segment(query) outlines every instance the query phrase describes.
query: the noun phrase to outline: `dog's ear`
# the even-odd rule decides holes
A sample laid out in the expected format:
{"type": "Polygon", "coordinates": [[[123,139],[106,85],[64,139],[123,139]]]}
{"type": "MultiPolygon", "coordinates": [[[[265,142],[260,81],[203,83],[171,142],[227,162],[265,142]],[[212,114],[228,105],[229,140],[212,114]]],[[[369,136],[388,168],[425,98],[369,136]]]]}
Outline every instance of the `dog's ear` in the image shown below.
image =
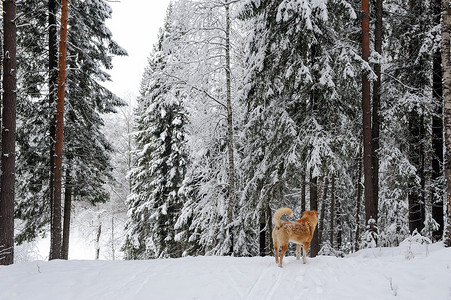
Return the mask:
{"type": "Polygon", "coordinates": [[[319,213],[316,211],[314,211],[316,215],[317,217],[319,213]]]}

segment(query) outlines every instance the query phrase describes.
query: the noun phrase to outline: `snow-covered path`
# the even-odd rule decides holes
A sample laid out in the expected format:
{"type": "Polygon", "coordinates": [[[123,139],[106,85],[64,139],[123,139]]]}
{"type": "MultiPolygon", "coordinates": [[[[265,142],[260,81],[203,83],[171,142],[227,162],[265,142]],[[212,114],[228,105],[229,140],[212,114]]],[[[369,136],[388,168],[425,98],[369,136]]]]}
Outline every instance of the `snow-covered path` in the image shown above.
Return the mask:
{"type": "Polygon", "coordinates": [[[287,257],[284,261],[284,268],[277,268],[273,257],[236,258],[230,257],[188,257],[177,259],[138,261],[40,261],[18,264],[6,267],[0,267],[0,299],[10,300],[89,299],[115,299],[119,300],[134,299],[304,299],[422,299],[451,300],[451,249],[444,249],[442,244],[436,244],[429,247],[428,256],[423,245],[415,251],[415,257],[409,261],[405,257],[407,247],[367,249],[345,258],[323,256],[308,258],[306,265],[292,257],[287,257]]]}

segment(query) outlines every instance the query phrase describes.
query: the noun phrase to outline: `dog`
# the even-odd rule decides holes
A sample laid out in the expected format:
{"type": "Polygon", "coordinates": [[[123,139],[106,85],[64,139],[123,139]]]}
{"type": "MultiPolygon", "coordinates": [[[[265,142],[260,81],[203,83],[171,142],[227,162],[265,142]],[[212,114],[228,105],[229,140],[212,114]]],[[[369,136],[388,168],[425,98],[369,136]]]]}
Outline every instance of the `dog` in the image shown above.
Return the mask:
{"type": "Polygon", "coordinates": [[[318,222],[318,211],[306,211],[302,214],[302,218],[296,221],[292,222],[287,221],[281,222],[282,215],[286,214],[292,217],[293,213],[291,209],[286,207],[281,207],[274,213],[273,220],[275,226],[272,232],[272,235],[275,253],[275,260],[279,267],[282,267],[282,260],[288,248],[289,241],[293,242],[297,244],[296,251],[296,258],[300,260],[301,244],[303,247],[303,263],[306,264],[306,254],[308,249],[318,222]],[[280,259],[279,258],[279,248],[281,248],[280,259]]]}

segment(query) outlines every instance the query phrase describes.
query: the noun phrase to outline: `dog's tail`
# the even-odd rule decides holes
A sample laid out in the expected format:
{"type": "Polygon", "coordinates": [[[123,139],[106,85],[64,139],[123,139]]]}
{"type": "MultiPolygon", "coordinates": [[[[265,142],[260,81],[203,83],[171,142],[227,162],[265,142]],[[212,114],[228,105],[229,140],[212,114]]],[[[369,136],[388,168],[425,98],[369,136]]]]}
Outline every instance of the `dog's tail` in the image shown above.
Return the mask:
{"type": "Polygon", "coordinates": [[[286,214],[290,216],[291,218],[293,215],[293,213],[291,209],[286,207],[281,207],[283,208],[280,208],[275,212],[273,217],[273,221],[276,227],[279,228],[281,227],[281,223],[280,218],[281,220],[282,215],[286,214]]]}

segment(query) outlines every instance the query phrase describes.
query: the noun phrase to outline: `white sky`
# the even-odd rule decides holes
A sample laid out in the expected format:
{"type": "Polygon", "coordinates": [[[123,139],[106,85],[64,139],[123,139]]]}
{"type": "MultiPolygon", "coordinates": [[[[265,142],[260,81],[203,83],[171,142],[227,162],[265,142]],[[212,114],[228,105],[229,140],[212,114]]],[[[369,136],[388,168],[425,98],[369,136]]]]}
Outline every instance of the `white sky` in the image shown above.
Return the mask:
{"type": "Polygon", "coordinates": [[[113,11],[112,19],[107,20],[106,24],[113,34],[113,39],[128,52],[128,56],[124,57],[113,57],[113,69],[108,71],[112,78],[112,82],[108,82],[104,84],[109,89],[127,102],[133,99],[138,95],[139,89],[139,85],[144,69],[147,65],[147,59],[151,51],[153,45],[157,40],[159,28],[163,26],[167,7],[169,4],[170,0],[129,0],[109,1],[107,0],[113,11]]]}

